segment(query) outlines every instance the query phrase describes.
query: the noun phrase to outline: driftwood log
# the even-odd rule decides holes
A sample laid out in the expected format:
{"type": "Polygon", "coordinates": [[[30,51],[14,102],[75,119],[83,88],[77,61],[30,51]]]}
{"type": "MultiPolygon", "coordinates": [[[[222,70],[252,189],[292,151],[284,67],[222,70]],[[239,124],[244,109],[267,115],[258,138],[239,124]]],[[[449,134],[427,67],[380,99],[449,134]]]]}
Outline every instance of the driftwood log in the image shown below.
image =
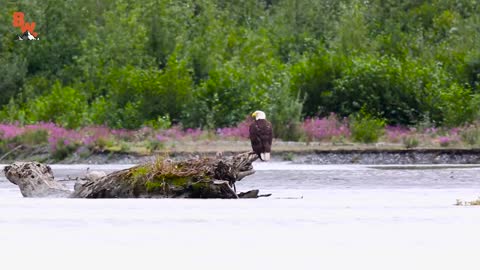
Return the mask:
{"type": "Polygon", "coordinates": [[[9,181],[19,186],[23,197],[53,197],[90,198],[255,198],[269,195],[259,195],[258,189],[237,194],[235,190],[235,182],[240,181],[245,177],[254,173],[252,162],[258,158],[256,154],[249,152],[231,157],[219,158],[201,158],[182,161],[175,161],[163,158],[159,158],[154,162],[111,173],[107,175],[100,173],[90,173],[76,182],[74,190],[70,190],[61,183],[55,180],[51,168],[47,165],[35,162],[16,162],[4,168],[4,173],[9,181]]]}
{"type": "Polygon", "coordinates": [[[49,166],[35,162],[15,162],[14,164],[5,167],[4,170],[6,176],[8,180],[19,187],[21,192],[24,197],[67,197],[72,193],[66,186],[59,182],[54,180],[53,172],[49,166]]]}

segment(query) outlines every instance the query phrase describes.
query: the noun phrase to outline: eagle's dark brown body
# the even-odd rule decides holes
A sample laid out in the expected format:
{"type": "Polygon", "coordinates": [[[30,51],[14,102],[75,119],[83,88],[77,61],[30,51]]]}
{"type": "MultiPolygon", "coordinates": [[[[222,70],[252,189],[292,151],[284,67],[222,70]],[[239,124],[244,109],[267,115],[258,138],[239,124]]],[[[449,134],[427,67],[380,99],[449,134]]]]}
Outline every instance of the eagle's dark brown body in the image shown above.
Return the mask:
{"type": "Polygon", "coordinates": [[[258,155],[260,159],[264,161],[270,159],[270,155],[273,135],[272,126],[270,122],[264,119],[255,120],[250,126],[249,131],[250,138],[253,151],[258,155]]]}

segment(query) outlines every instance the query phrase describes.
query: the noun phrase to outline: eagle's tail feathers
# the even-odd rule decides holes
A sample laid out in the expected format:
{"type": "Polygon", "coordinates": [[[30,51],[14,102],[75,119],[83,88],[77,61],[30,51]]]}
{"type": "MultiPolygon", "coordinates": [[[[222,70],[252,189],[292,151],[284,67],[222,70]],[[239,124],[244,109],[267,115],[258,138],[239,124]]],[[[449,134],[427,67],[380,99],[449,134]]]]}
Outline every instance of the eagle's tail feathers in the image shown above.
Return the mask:
{"type": "Polygon", "coordinates": [[[260,157],[262,161],[266,161],[270,160],[270,153],[268,152],[262,152],[264,153],[260,153],[260,157]]]}

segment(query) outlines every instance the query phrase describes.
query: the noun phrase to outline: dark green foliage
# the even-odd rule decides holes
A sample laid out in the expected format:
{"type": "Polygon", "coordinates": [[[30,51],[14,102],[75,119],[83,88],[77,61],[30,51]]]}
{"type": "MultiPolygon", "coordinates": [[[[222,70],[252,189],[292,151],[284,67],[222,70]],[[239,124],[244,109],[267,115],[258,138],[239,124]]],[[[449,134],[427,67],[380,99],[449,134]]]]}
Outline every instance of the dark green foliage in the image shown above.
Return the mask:
{"type": "Polygon", "coordinates": [[[455,126],[474,121],[479,118],[480,90],[480,10],[478,1],[464,0],[451,1],[339,0],[248,0],[244,1],[200,0],[173,1],[167,0],[84,0],[28,0],[8,2],[4,15],[23,10],[27,21],[35,21],[40,40],[36,42],[13,41],[19,30],[11,26],[11,16],[0,16],[0,57],[0,121],[26,123],[50,121],[72,128],[93,124],[132,129],[142,127],[164,125],[158,120],[169,116],[169,122],[187,127],[215,128],[235,125],[256,109],[264,110],[274,124],[276,136],[285,139],[298,139],[297,127],[303,116],[326,116],[333,112],[343,116],[355,114],[364,106],[365,112],[385,118],[388,124],[414,125],[428,118],[435,125],[455,126]]]}
{"type": "Polygon", "coordinates": [[[15,94],[22,85],[23,85],[27,71],[26,65],[27,61],[23,57],[16,55],[5,55],[0,57],[0,105],[3,105],[9,102],[9,101],[15,94]]]}
{"type": "Polygon", "coordinates": [[[306,116],[313,116],[320,115],[325,116],[334,111],[337,101],[332,98],[332,93],[334,89],[334,84],[337,78],[340,78],[341,72],[341,67],[343,60],[337,55],[329,53],[323,50],[319,50],[316,54],[306,55],[291,67],[292,82],[291,84],[292,92],[305,99],[303,110],[306,116]]]}
{"type": "Polygon", "coordinates": [[[180,61],[172,57],[164,70],[148,69],[137,69],[131,66],[118,69],[111,69],[105,77],[102,88],[105,88],[106,95],[97,97],[92,101],[92,121],[97,124],[106,124],[112,127],[121,128],[138,128],[145,122],[153,120],[157,120],[159,116],[170,115],[171,118],[178,121],[186,108],[190,105],[192,98],[192,81],[184,62],[180,61]]]}

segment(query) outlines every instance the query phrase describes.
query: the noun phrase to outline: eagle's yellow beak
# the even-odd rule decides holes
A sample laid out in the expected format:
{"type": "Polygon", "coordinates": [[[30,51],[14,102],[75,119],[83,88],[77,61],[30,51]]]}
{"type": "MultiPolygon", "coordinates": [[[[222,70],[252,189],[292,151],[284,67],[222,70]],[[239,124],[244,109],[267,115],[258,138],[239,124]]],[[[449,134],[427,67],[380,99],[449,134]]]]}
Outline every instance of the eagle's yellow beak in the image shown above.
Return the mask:
{"type": "Polygon", "coordinates": [[[256,112],[254,112],[253,114],[252,112],[252,117],[256,117],[256,112]]]}

